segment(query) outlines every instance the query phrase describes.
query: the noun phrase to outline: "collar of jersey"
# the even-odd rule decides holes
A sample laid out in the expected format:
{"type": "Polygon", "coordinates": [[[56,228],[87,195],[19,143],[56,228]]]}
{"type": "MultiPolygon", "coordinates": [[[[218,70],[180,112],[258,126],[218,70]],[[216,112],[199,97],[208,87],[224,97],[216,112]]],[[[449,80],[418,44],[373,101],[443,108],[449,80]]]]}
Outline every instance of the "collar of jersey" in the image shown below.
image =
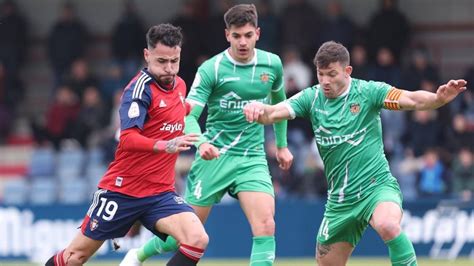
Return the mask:
{"type": "Polygon", "coordinates": [[[230,54],[228,50],[230,49],[226,49],[224,52],[229,61],[236,65],[245,66],[249,65],[253,65],[256,64],[257,60],[257,51],[254,47],[254,55],[252,59],[248,62],[246,63],[242,63],[235,60],[230,54]]]}
{"type": "Polygon", "coordinates": [[[148,72],[147,68],[143,68],[142,71],[144,73],[150,77],[155,83],[159,89],[165,92],[169,92],[174,90],[176,86],[176,76],[173,82],[173,87],[170,89],[166,89],[160,86],[158,82],[152,74],[148,72]]]}

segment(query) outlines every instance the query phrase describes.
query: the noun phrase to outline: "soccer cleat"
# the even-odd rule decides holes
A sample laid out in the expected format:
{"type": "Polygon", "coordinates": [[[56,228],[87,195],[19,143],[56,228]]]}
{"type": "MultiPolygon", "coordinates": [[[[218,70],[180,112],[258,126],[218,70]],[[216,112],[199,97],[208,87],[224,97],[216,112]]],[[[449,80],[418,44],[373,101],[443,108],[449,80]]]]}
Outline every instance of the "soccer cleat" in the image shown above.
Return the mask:
{"type": "Polygon", "coordinates": [[[130,249],[127,253],[123,260],[120,262],[119,266],[142,266],[142,263],[138,260],[138,256],[137,255],[138,249],[130,249]]]}

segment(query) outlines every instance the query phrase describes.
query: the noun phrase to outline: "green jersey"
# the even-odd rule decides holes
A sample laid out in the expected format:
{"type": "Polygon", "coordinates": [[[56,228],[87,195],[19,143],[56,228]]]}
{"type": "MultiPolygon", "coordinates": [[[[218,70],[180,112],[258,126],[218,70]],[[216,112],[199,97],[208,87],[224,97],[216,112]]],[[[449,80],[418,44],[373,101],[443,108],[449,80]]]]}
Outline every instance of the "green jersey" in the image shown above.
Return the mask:
{"type": "Polygon", "coordinates": [[[208,105],[208,113],[204,135],[211,143],[219,149],[220,154],[243,155],[264,155],[264,131],[263,126],[256,123],[248,123],[241,109],[247,104],[254,101],[267,102],[269,94],[284,93],[282,64],[280,58],[276,55],[256,48],[254,57],[249,63],[243,64],[236,61],[231,57],[227,50],[213,57],[202,64],[199,68],[186,100],[201,106],[208,105]]]}
{"type": "Polygon", "coordinates": [[[304,90],[291,98],[287,102],[287,106],[292,116],[304,117],[311,121],[317,146],[324,163],[326,176],[328,183],[328,203],[341,204],[350,204],[370,194],[379,184],[383,184],[394,179],[390,172],[388,163],[384,154],[380,111],[383,107],[387,95],[392,87],[386,83],[360,80],[353,78],[347,91],[337,98],[329,99],[325,97],[319,85],[304,90]]]}

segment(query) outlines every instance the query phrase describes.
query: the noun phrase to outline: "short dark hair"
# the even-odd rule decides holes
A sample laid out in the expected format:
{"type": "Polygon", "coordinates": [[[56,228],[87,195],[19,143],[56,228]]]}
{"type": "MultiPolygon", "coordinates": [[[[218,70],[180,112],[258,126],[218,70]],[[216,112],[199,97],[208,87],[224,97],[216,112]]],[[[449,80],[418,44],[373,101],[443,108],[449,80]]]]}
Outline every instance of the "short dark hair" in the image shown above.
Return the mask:
{"type": "Polygon", "coordinates": [[[155,48],[158,43],[162,44],[169,47],[173,47],[177,46],[181,47],[182,43],[183,36],[180,27],[177,27],[170,24],[159,24],[151,27],[147,32],[146,37],[147,45],[149,49],[155,48]]]}
{"type": "Polygon", "coordinates": [[[256,27],[258,26],[258,17],[257,10],[254,4],[240,4],[234,6],[227,11],[224,15],[224,19],[227,30],[232,26],[242,27],[248,23],[256,27]]]}
{"type": "Polygon", "coordinates": [[[339,43],[333,41],[329,41],[322,44],[318,50],[313,61],[314,65],[318,68],[326,68],[332,63],[337,62],[341,63],[341,65],[345,66],[349,65],[350,61],[350,56],[348,51],[346,47],[339,43]]]}

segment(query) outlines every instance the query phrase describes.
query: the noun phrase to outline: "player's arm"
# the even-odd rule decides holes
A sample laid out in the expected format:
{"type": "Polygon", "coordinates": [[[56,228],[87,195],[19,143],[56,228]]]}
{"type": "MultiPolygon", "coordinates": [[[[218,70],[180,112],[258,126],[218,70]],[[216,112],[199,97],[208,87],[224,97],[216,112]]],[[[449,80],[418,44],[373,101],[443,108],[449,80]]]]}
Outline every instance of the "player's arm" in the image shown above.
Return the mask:
{"type": "MultiPolygon", "coordinates": [[[[275,123],[273,127],[274,127],[275,136],[276,144],[277,148],[280,148],[287,147],[287,122],[286,120],[282,120],[282,121],[275,123]]],[[[273,105],[277,104],[286,100],[286,96],[285,91],[282,85],[275,91],[272,91],[271,96],[271,102],[273,105]]]]}
{"type": "Polygon", "coordinates": [[[189,113],[185,118],[185,126],[184,130],[185,134],[188,134],[193,133],[199,135],[199,140],[194,143],[194,144],[198,149],[201,144],[202,144],[209,141],[206,137],[203,136],[203,135],[200,127],[198,121],[203,111],[204,107],[202,104],[192,100],[188,99],[187,98],[186,103],[188,105],[190,110],[189,113]]]}
{"type": "Polygon", "coordinates": [[[439,108],[453,100],[457,95],[465,90],[467,82],[461,79],[459,80],[451,80],[447,83],[440,86],[436,93],[421,90],[415,91],[409,91],[392,88],[387,95],[384,102],[384,106],[386,109],[399,110],[427,110],[439,108]]]}
{"type": "Polygon", "coordinates": [[[180,136],[170,140],[158,140],[146,137],[142,135],[140,131],[137,127],[133,127],[120,132],[120,141],[119,145],[124,151],[135,152],[151,152],[156,153],[161,152],[174,153],[189,150],[191,145],[198,140],[198,136],[195,134],[189,134],[182,136],[180,136]]]}
{"type": "Polygon", "coordinates": [[[255,122],[266,125],[285,120],[293,119],[295,116],[291,114],[286,102],[281,102],[275,105],[268,105],[258,102],[253,102],[246,105],[243,110],[245,115],[248,122],[255,122]]]}

